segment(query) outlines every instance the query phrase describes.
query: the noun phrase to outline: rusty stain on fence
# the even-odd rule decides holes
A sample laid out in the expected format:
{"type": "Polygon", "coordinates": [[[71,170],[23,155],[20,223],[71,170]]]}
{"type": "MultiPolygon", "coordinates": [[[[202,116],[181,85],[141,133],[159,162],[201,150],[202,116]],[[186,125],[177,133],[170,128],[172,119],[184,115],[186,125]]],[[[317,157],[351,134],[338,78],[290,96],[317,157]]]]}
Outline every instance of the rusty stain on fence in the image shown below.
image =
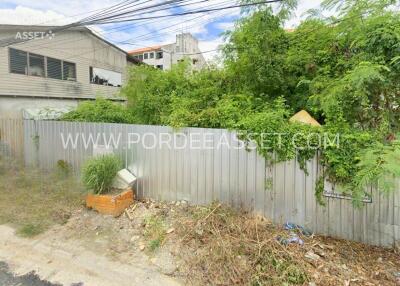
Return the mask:
{"type": "Polygon", "coordinates": [[[18,119],[0,119],[0,153],[4,156],[11,156],[19,160],[23,159],[24,153],[24,143],[23,145],[24,140],[23,121],[18,119]]]}

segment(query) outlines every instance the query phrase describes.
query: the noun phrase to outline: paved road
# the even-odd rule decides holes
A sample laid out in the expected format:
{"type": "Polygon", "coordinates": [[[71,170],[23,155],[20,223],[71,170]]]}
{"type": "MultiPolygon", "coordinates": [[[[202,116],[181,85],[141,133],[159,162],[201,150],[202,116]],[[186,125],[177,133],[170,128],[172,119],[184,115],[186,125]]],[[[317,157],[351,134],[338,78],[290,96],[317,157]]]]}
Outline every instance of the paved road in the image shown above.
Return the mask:
{"type": "Polygon", "coordinates": [[[3,262],[0,262],[0,285],[5,286],[61,286],[58,284],[53,284],[49,282],[41,280],[38,276],[33,273],[33,272],[22,276],[18,276],[11,273],[7,264],[3,262]]]}

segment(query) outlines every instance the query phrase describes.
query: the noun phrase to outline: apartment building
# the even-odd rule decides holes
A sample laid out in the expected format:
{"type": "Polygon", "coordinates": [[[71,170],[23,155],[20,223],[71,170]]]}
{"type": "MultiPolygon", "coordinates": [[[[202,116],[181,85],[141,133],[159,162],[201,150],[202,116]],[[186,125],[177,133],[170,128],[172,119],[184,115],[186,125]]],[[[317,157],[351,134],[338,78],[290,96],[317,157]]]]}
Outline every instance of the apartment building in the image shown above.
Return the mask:
{"type": "Polygon", "coordinates": [[[198,41],[191,33],[184,33],[176,35],[176,42],[170,44],[153,46],[144,48],[136,49],[128,53],[136,59],[154,67],[164,70],[170,69],[172,65],[177,63],[185,59],[189,60],[193,70],[199,70],[207,66],[206,60],[200,50],[198,41]]]}

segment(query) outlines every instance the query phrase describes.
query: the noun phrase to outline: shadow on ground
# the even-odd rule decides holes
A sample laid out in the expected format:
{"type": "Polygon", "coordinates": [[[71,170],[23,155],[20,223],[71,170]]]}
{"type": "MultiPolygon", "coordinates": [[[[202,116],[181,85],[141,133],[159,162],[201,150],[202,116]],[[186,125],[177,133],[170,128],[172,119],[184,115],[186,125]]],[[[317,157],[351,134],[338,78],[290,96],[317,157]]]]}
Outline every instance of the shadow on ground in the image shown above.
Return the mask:
{"type": "MultiPolygon", "coordinates": [[[[16,275],[11,272],[7,264],[3,262],[0,262],[0,285],[7,286],[63,286],[60,284],[54,284],[47,281],[42,280],[34,273],[36,272],[31,272],[27,274],[19,276],[16,275]]],[[[72,286],[83,286],[83,284],[81,283],[77,283],[75,284],[70,285],[72,286]]]]}

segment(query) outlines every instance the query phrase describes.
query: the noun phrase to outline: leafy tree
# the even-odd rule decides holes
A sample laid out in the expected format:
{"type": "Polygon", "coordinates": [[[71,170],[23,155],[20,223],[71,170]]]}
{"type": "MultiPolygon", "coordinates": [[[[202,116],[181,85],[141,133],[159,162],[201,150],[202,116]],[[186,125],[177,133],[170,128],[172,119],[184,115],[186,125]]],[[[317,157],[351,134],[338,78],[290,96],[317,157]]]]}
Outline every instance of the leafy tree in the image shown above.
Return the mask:
{"type": "Polygon", "coordinates": [[[248,17],[243,18],[237,22],[235,30],[227,34],[228,43],[224,48],[226,70],[234,80],[234,88],[239,91],[250,92],[255,96],[268,100],[273,100],[287,93],[287,83],[284,76],[284,66],[286,54],[289,45],[288,36],[282,26],[282,19],[274,15],[271,8],[268,7],[255,12],[248,17]]]}

